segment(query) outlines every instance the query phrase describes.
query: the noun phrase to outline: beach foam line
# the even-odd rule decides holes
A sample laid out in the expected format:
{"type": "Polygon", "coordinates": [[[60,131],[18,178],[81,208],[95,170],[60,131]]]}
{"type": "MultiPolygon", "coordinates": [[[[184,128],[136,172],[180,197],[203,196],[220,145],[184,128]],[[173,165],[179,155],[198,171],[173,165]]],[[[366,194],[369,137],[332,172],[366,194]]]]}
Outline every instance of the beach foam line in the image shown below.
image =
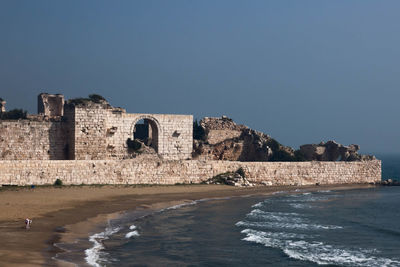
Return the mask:
{"type": "Polygon", "coordinates": [[[197,200],[193,200],[193,201],[186,202],[161,209],[155,212],[163,212],[165,211],[178,209],[183,207],[190,206],[198,204],[202,202],[216,200],[227,200],[233,198],[231,197],[218,197],[214,198],[205,198],[197,200]]]}
{"type": "Polygon", "coordinates": [[[108,255],[104,252],[101,251],[105,248],[103,247],[102,241],[107,239],[113,234],[117,233],[120,229],[120,227],[114,227],[108,226],[105,230],[105,231],[98,233],[96,233],[89,237],[89,241],[93,243],[94,245],[90,248],[85,250],[85,255],[86,255],[85,259],[88,264],[92,266],[99,267],[103,266],[100,263],[105,261],[104,256],[108,255]]]}

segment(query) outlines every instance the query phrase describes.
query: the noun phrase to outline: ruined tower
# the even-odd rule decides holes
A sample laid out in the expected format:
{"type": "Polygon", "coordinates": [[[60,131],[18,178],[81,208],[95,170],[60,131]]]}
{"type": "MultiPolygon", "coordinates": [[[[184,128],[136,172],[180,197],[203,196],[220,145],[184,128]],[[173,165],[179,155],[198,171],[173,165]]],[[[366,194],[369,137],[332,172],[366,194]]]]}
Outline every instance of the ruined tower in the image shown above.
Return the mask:
{"type": "Polygon", "coordinates": [[[54,94],[42,93],[38,95],[38,113],[46,116],[51,117],[63,116],[64,112],[64,96],[60,94],[54,94]]]}
{"type": "Polygon", "coordinates": [[[6,101],[0,98],[0,113],[6,112],[6,109],[5,104],[6,106],[6,101]]]}

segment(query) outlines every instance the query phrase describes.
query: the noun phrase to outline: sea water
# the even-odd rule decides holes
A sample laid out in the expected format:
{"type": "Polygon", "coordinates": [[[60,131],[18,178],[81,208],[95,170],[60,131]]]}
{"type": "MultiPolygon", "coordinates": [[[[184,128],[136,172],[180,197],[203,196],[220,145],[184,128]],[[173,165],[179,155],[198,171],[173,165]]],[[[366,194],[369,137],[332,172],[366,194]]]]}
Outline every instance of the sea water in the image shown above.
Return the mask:
{"type": "MultiPolygon", "coordinates": [[[[279,192],[271,196],[261,196],[239,197],[227,199],[209,199],[190,202],[159,211],[138,216],[128,214],[122,219],[111,221],[106,230],[92,235],[89,239],[91,247],[85,250],[85,261],[93,266],[265,266],[316,266],[320,265],[337,266],[400,266],[400,187],[373,187],[375,188],[338,191],[321,190],[314,192],[309,192],[299,189],[288,192],[279,192]]],[[[398,164],[389,164],[393,174],[398,175],[398,164]]]]}

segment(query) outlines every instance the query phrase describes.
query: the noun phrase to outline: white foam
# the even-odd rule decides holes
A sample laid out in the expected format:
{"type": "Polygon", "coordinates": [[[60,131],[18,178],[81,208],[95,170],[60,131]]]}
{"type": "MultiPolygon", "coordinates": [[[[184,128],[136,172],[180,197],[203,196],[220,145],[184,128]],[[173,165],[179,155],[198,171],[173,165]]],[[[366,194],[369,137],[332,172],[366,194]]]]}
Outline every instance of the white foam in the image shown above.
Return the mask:
{"type": "Polygon", "coordinates": [[[313,230],[328,230],[339,229],[343,228],[342,226],[328,225],[311,224],[303,223],[297,223],[275,222],[262,222],[244,221],[240,221],[236,223],[236,226],[252,227],[265,228],[272,228],[277,229],[275,228],[281,229],[279,228],[292,229],[313,230]]]}
{"type": "Polygon", "coordinates": [[[134,225],[132,225],[128,228],[131,230],[135,230],[136,228],[136,226],[134,225]]]}
{"type": "Polygon", "coordinates": [[[328,200],[328,199],[334,197],[331,195],[332,196],[323,195],[319,196],[311,195],[305,195],[301,194],[299,195],[294,195],[290,196],[290,198],[281,199],[278,201],[283,202],[312,202],[328,200]]]}
{"type": "Polygon", "coordinates": [[[300,203],[290,203],[289,205],[294,208],[299,209],[304,209],[311,208],[311,205],[300,203]]]}
{"type": "Polygon", "coordinates": [[[103,266],[99,263],[104,261],[103,259],[106,254],[107,253],[100,251],[105,248],[104,247],[102,243],[102,240],[106,240],[107,239],[113,234],[117,233],[120,229],[119,227],[115,227],[113,228],[110,226],[106,228],[104,232],[96,233],[89,237],[89,241],[93,243],[93,247],[90,248],[85,250],[85,255],[86,255],[85,259],[88,264],[92,266],[98,267],[103,266]]]}
{"type": "Polygon", "coordinates": [[[160,210],[157,212],[163,212],[165,211],[178,209],[183,207],[188,206],[195,205],[202,202],[213,200],[226,200],[231,198],[229,197],[222,197],[220,198],[206,198],[192,201],[186,202],[180,204],[174,205],[160,210]]]}
{"type": "Polygon", "coordinates": [[[140,236],[140,235],[137,230],[129,232],[125,235],[125,238],[130,238],[134,236],[140,236]]]}
{"type": "Polygon", "coordinates": [[[258,202],[260,203],[257,203],[251,206],[253,208],[259,208],[263,206],[263,202],[258,202]]]}
{"type": "Polygon", "coordinates": [[[245,216],[252,219],[263,219],[263,221],[275,221],[282,222],[301,223],[305,221],[303,219],[292,215],[288,213],[284,214],[270,213],[255,209],[250,212],[250,213],[245,216]]]}
{"type": "Polygon", "coordinates": [[[290,238],[291,239],[300,239],[309,238],[313,236],[302,234],[293,233],[287,232],[267,232],[250,229],[245,229],[240,232],[242,233],[256,235],[260,237],[278,238],[282,239],[282,238],[286,239],[290,238]]]}
{"type": "Polygon", "coordinates": [[[385,266],[389,267],[394,266],[400,266],[400,261],[396,259],[383,258],[370,254],[377,251],[371,250],[353,250],[335,247],[318,241],[309,242],[302,240],[290,240],[293,239],[302,239],[310,237],[292,233],[275,233],[252,230],[253,229],[246,229],[241,232],[246,234],[246,237],[242,239],[249,242],[258,243],[268,247],[272,247],[282,249],[283,252],[290,257],[295,259],[314,262],[321,265],[333,264],[334,265],[365,266],[385,266]]]}
{"type": "Polygon", "coordinates": [[[277,194],[281,194],[288,193],[288,191],[279,191],[271,193],[274,195],[277,194]]]}
{"type": "Polygon", "coordinates": [[[167,210],[171,210],[178,209],[183,207],[197,204],[197,202],[195,201],[190,201],[192,202],[188,202],[180,204],[179,204],[163,209],[163,211],[167,210]]]}
{"type": "Polygon", "coordinates": [[[265,215],[269,215],[286,216],[303,216],[302,214],[291,212],[274,212],[264,211],[259,209],[255,209],[250,212],[251,213],[265,215]]]}
{"type": "Polygon", "coordinates": [[[317,192],[322,193],[328,193],[333,191],[330,190],[320,190],[317,192]]]}
{"type": "Polygon", "coordinates": [[[330,264],[335,264],[357,266],[399,266],[400,261],[392,259],[378,257],[367,253],[362,250],[350,250],[342,248],[338,248],[319,242],[293,241],[287,241],[283,250],[288,256],[295,259],[311,261],[321,265],[330,264]]]}

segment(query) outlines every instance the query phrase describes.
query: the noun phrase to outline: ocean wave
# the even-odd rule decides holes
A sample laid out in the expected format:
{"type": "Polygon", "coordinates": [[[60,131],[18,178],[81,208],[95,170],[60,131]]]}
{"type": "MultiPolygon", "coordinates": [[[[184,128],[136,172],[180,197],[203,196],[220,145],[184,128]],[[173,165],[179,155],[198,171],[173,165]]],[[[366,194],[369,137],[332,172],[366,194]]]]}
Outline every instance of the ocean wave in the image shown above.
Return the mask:
{"type": "Polygon", "coordinates": [[[263,211],[256,209],[250,212],[250,213],[246,215],[247,218],[254,219],[262,219],[265,221],[273,221],[282,222],[299,223],[303,223],[304,221],[303,219],[292,215],[288,215],[272,213],[263,212],[263,211]]]}
{"type": "Polygon", "coordinates": [[[236,226],[253,227],[275,229],[285,228],[286,229],[291,229],[312,230],[331,230],[344,228],[342,226],[330,225],[309,224],[305,223],[297,223],[275,222],[262,222],[244,221],[240,221],[236,223],[236,226]]]}
{"type": "Polygon", "coordinates": [[[291,239],[301,239],[313,237],[309,235],[295,233],[283,232],[268,232],[260,231],[252,229],[245,229],[240,232],[246,234],[251,234],[254,236],[262,237],[267,238],[278,238],[282,239],[282,238],[286,239],[290,238],[291,239]]]}
{"type": "Polygon", "coordinates": [[[312,206],[308,204],[298,203],[290,203],[289,205],[294,208],[299,209],[307,209],[312,208],[312,206]]]}
{"type": "Polygon", "coordinates": [[[385,266],[389,267],[394,266],[400,266],[400,261],[397,259],[392,259],[379,257],[371,254],[374,250],[369,251],[360,249],[356,250],[334,247],[334,246],[315,241],[311,242],[308,242],[304,240],[287,240],[290,239],[302,239],[306,237],[298,234],[288,233],[274,233],[258,231],[250,229],[246,229],[241,232],[247,235],[243,240],[245,241],[257,243],[269,247],[279,248],[289,257],[294,259],[313,262],[322,265],[331,264],[349,266],[385,266]]]}
{"type": "Polygon", "coordinates": [[[251,213],[252,213],[264,215],[269,215],[286,216],[303,216],[302,214],[291,212],[274,212],[264,211],[259,209],[255,209],[250,212],[251,213]]]}
{"type": "Polygon", "coordinates": [[[207,198],[195,200],[187,202],[186,202],[161,209],[156,212],[163,212],[165,211],[178,209],[183,207],[195,205],[202,202],[214,200],[226,200],[232,198],[230,197],[222,197],[218,198],[207,198]]]}
{"type": "Polygon", "coordinates": [[[288,193],[288,191],[277,191],[272,193],[273,195],[280,194],[288,193]]]}
{"type": "Polygon", "coordinates": [[[325,195],[321,196],[311,195],[313,194],[305,195],[301,194],[299,195],[291,195],[290,197],[278,200],[280,201],[278,202],[311,202],[322,201],[327,200],[333,197],[332,195],[328,196],[325,195]]]}
{"type": "Polygon", "coordinates": [[[351,266],[399,266],[400,261],[392,259],[379,257],[369,254],[365,251],[361,250],[353,250],[341,248],[336,248],[330,245],[325,244],[321,242],[292,241],[291,241],[286,241],[283,250],[288,256],[295,259],[311,261],[321,265],[332,264],[337,264],[351,266]]]}
{"type": "Polygon", "coordinates": [[[128,232],[125,236],[125,238],[129,239],[130,238],[134,236],[140,236],[140,235],[137,230],[133,230],[135,231],[128,232]]]}
{"type": "Polygon", "coordinates": [[[109,239],[109,237],[113,234],[117,233],[120,229],[120,227],[114,227],[108,226],[103,232],[97,233],[89,237],[89,241],[93,243],[93,246],[90,248],[85,250],[85,255],[86,255],[85,259],[88,264],[92,266],[98,267],[103,266],[100,264],[105,262],[104,257],[108,254],[102,251],[104,247],[102,243],[103,240],[109,239]]]}
{"type": "Polygon", "coordinates": [[[259,208],[263,206],[263,202],[258,202],[260,203],[257,203],[251,206],[253,208],[259,208]]]}

